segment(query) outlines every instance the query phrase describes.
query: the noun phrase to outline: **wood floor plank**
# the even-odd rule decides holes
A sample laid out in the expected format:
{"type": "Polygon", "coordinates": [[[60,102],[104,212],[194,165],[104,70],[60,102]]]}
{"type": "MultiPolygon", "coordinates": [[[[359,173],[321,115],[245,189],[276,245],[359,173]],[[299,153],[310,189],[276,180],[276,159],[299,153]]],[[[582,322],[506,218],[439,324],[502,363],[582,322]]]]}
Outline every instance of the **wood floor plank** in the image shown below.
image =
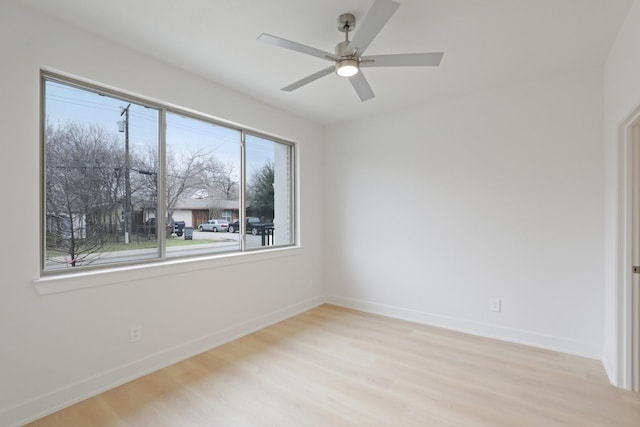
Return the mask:
{"type": "Polygon", "coordinates": [[[106,392],[29,424],[34,427],[209,426],[419,426],[444,427],[640,427],[640,394],[622,391],[608,384],[602,365],[597,361],[378,316],[324,304],[317,308],[106,392]]]}

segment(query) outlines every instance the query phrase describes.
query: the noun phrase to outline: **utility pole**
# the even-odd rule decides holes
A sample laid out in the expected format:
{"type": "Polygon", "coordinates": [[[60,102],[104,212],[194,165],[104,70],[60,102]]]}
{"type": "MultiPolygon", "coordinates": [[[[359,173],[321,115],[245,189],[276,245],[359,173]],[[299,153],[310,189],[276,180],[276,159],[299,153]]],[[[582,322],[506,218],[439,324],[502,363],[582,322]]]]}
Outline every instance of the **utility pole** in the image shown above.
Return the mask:
{"type": "Polygon", "coordinates": [[[124,233],[125,243],[129,244],[130,240],[131,222],[132,213],[131,198],[130,166],[129,132],[129,109],[132,103],[130,103],[125,107],[121,107],[121,118],[124,114],[124,120],[118,122],[119,127],[119,131],[125,133],[125,195],[124,218],[124,233]]]}

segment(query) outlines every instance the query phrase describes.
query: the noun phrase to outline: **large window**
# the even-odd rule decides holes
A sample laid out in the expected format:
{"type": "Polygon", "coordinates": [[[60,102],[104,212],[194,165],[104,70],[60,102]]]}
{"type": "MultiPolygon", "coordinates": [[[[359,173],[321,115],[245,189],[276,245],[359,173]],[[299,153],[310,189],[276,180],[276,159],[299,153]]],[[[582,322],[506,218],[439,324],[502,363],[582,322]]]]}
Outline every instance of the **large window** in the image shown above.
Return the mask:
{"type": "Polygon", "coordinates": [[[43,142],[42,203],[42,268],[43,272],[70,271],[183,257],[255,250],[294,244],[294,223],[293,144],[207,118],[43,72],[42,83],[42,138],[43,142]]]}

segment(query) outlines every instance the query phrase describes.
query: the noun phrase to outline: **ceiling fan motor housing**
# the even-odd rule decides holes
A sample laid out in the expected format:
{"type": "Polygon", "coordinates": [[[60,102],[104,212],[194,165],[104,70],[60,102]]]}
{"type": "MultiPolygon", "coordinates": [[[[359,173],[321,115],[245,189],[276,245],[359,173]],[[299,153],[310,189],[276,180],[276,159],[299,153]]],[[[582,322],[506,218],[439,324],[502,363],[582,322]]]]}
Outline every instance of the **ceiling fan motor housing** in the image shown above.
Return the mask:
{"type": "Polygon", "coordinates": [[[346,57],[349,55],[345,55],[345,53],[346,49],[349,44],[349,41],[343,41],[339,43],[338,43],[335,48],[335,52],[336,56],[341,57],[346,57]]]}
{"type": "Polygon", "coordinates": [[[341,32],[353,31],[355,28],[355,15],[348,13],[344,13],[346,14],[341,14],[338,18],[337,24],[338,28],[341,32]]]}

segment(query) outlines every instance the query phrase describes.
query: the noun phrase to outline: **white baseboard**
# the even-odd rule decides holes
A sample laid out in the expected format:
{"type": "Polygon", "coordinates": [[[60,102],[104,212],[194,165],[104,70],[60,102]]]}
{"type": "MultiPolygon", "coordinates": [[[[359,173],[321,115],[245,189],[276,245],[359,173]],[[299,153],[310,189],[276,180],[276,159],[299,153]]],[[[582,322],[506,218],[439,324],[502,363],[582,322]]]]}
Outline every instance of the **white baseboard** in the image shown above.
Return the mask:
{"type": "Polygon", "coordinates": [[[603,365],[608,378],[610,383],[614,386],[623,388],[621,383],[619,383],[618,379],[618,373],[615,364],[605,356],[603,359],[603,365]]]}
{"type": "Polygon", "coordinates": [[[548,335],[530,331],[512,328],[469,320],[439,315],[416,310],[332,295],[328,295],[327,303],[370,313],[458,331],[475,335],[546,349],[598,360],[602,359],[602,350],[601,346],[564,337],[548,335]]]}
{"type": "Polygon", "coordinates": [[[318,296],[254,318],[209,335],[179,345],[102,373],[29,400],[18,405],[0,411],[0,425],[12,427],[25,424],[130,381],[241,337],[323,304],[326,299],[322,296],[318,296]]]}

